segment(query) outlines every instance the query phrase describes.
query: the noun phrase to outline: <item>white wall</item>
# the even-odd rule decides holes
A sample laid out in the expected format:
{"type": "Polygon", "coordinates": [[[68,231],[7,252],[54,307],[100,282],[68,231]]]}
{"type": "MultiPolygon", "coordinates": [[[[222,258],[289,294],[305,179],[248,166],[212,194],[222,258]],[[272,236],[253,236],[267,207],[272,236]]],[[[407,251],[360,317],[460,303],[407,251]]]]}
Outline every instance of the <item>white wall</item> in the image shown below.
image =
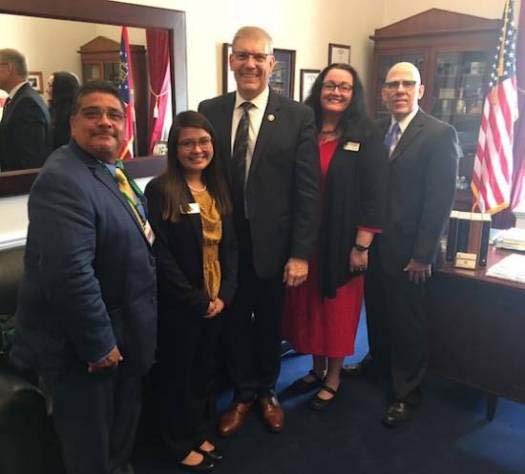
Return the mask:
{"type": "MultiPolygon", "coordinates": [[[[425,0],[417,2],[408,2],[404,0],[372,0],[366,5],[360,0],[269,0],[249,3],[243,0],[126,0],[131,3],[186,11],[188,55],[188,88],[190,108],[195,108],[200,100],[217,95],[221,92],[221,46],[223,42],[230,42],[234,33],[241,25],[253,24],[266,28],[273,37],[275,46],[296,50],[296,99],[299,95],[299,69],[304,68],[321,68],[326,66],[328,43],[350,44],[352,48],[352,62],[360,72],[366,87],[373,44],[368,38],[375,29],[434,7],[491,18],[500,18],[505,0],[425,0]]],[[[0,242],[13,236],[24,234],[27,225],[26,210],[27,196],[0,199],[0,242]]],[[[0,23],[2,34],[2,43],[9,35],[8,25],[0,23]]],[[[42,50],[39,55],[50,56],[47,45],[42,42],[42,50]]],[[[52,34],[48,31],[49,42],[55,45],[52,34]]],[[[53,48],[53,56],[58,56],[56,49],[59,45],[53,48]]],[[[71,33],[79,35],[79,31],[71,33]]]]}

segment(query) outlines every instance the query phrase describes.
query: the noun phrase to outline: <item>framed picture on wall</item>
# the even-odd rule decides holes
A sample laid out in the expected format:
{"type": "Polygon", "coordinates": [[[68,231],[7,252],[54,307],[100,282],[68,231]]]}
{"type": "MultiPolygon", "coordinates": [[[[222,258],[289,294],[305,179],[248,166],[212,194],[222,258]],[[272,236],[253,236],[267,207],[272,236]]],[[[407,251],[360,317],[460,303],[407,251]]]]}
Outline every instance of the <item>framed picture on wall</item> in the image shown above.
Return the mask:
{"type": "Polygon", "coordinates": [[[320,69],[300,69],[300,101],[303,102],[308,96],[310,94],[311,88],[313,84],[320,72],[320,69]]]}
{"type": "Polygon", "coordinates": [[[232,45],[228,43],[223,43],[222,48],[222,90],[223,94],[237,90],[233,73],[230,69],[229,64],[229,57],[232,51],[232,45]]]}
{"type": "Polygon", "coordinates": [[[329,43],[328,48],[328,65],[335,63],[339,63],[350,64],[350,57],[351,49],[350,45],[343,45],[339,44],[329,43]]]}
{"type": "Polygon", "coordinates": [[[27,79],[32,88],[36,91],[42,95],[44,91],[43,86],[43,73],[40,71],[36,72],[34,71],[30,71],[32,72],[28,72],[28,77],[27,79]]]}
{"type": "Polygon", "coordinates": [[[293,99],[294,95],[295,63],[296,51],[294,50],[274,48],[275,66],[272,74],[270,78],[270,85],[274,91],[289,98],[293,99]]]}

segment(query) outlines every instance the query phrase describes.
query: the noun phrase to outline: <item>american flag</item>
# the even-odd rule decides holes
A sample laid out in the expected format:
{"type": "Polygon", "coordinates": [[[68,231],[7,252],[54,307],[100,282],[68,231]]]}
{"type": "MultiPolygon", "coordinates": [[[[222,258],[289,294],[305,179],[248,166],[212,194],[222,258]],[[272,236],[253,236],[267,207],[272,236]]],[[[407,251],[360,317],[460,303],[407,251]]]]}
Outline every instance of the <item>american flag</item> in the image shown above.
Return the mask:
{"type": "Polygon", "coordinates": [[[119,88],[119,94],[126,106],[126,121],[124,129],[124,136],[123,147],[120,154],[120,159],[126,159],[133,158],[134,154],[135,118],[134,97],[133,92],[134,90],[131,63],[131,59],[127,27],[122,27],[120,49],[120,61],[119,80],[118,84],[119,88]]]}
{"type": "Polygon", "coordinates": [[[513,141],[514,123],[518,117],[516,74],[516,33],[514,22],[513,0],[506,0],[504,9],[502,29],[497,53],[494,58],[488,93],[484,103],[482,120],[478,140],[472,180],[472,190],[475,198],[474,207],[478,207],[480,211],[494,214],[508,207],[510,203],[513,166],[513,141]]]}

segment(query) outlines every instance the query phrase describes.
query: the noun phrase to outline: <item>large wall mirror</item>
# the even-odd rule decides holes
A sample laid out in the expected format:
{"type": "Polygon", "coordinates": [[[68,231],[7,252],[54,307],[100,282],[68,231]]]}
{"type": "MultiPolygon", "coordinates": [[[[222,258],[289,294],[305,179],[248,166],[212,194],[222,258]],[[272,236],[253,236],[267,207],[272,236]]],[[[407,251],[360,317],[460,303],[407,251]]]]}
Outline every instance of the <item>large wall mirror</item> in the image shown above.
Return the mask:
{"type": "MultiPolygon", "coordinates": [[[[168,31],[171,69],[171,105],[174,112],[187,109],[186,34],[184,12],[135,5],[104,0],[0,0],[0,22],[2,33],[1,47],[14,47],[27,56],[29,71],[40,73],[35,79],[42,81],[41,88],[44,99],[47,79],[53,72],[65,70],[75,73],[82,81],[89,69],[81,52],[101,39],[108,44],[119,44],[121,26],[128,26],[130,43],[139,56],[148,54],[144,32],[150,27],[168,31]]],[[[165,160],[158,157],[147,156],[146,135],[147,117],[144,110],[137,110],[138,156],[128,162],[127,167],[135,177],[156,175],[164,168],[165,160]]],[[[27,193],[39,170],[20,170],[0,173],[0,197],[27,193]]],[[[148,80],[135,85],[135,97],[149,98],[148,80]]]]}

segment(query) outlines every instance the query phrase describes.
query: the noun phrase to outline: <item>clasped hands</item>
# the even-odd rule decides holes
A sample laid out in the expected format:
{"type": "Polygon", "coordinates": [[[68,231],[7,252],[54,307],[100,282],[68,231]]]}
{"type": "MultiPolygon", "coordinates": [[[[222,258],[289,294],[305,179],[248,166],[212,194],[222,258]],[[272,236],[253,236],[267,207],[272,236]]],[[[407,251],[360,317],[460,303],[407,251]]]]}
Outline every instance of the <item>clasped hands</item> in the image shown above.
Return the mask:
{"type": "Polygon", "coordinates": [[[225,306],[224,302],[219,298],[218,297],[209,302],[208,308],[204,318],[212,318],[216,316],[220,313],[221,313],[225,306]]]}

